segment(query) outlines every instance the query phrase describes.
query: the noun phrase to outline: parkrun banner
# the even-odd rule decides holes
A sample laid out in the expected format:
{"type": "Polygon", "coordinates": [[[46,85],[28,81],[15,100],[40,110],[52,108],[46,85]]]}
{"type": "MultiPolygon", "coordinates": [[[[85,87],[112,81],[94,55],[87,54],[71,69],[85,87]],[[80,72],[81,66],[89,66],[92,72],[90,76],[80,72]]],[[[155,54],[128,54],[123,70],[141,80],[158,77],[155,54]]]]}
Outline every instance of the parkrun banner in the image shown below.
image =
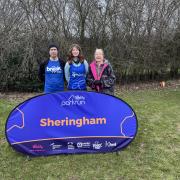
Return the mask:
{"type": "Polygon", "coordinates": [[[137,132],[137,121],[135,113],[131,107],[124,101],[116,97],[104,94],[94,92],[78,91],[69,91],[65,92],[60,92],[40,95],[27,100],[14,108],[7,119],[5,131],[6,131],[6,137],[10,145],[17,151],[29,155],[36,156],[60,154],[85,153],[102,153],[118,151],[125,147],[134,139],[137,132]]]}

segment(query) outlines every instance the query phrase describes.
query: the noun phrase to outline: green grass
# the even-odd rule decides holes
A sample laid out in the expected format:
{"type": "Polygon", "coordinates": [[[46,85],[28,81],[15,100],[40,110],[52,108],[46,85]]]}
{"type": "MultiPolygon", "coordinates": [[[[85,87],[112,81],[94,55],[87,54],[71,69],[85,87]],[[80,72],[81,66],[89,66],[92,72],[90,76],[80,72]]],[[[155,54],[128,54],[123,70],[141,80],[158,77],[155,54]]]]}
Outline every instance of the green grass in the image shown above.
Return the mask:
{"type": "Polygon", "coordinates": [[[49,180],[60,179],[71,179],[75,180],[82,179],[117,179],[122,180],[151,179],[180,179],[180,99],[180,89],[167,88],[169,89],[157,90],[122,91],[117,92],[116,95],[130,104],[136,112],[139,124],[138,134],[135,140],[124,150],[117,155],[116,153],[98,154],[74,155],[60,155],[47,157],[33,158],[19,154],[9,147],[4,136],[4,127],[7,116],[13,107],[19,103],[18,101],[5,99],[0,99],[0,179],[20,179],[24,180],[45,179],[49,180]]]}

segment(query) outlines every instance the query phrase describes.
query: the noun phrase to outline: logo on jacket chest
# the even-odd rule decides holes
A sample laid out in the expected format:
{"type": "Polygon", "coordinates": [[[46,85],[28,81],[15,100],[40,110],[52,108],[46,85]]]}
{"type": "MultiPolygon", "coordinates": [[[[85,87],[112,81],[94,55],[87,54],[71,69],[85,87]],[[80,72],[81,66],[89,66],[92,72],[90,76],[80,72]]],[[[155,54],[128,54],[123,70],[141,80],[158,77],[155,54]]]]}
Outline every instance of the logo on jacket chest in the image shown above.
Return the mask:
{"type": "Polygon", "coordinates": [[[84,76],[84,73],[82,73],[72,72],[72,77],[79,77],[84,76]]]}
{"type": "Polygon", "coordinates": [[[47,72],[56,73],[61,73],[62,71],[61,67],[59,66],[53,66],[51,67],[47,67],[46,70],[47,72]]]}

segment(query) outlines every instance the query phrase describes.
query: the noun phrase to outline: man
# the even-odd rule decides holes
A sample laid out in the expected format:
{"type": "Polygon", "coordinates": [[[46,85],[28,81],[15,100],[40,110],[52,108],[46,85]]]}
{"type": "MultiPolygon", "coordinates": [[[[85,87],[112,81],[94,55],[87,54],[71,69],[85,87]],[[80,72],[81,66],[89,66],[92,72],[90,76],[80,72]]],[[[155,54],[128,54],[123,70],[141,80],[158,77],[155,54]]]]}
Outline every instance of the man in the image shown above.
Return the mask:
{"type": "Polygon", "coordinates": [[[65,64],[62,60],[58,58],[58,47],[55,45],[53,44],[49,46],[49,55],[50,55],[49,59],[45,61],[41,64],[40,64],[38,77],[39,77],[40,80],[44,82],[44,93],[50,93],[59,91],[63,91],[64,89],[64,68],[65,64]]]}

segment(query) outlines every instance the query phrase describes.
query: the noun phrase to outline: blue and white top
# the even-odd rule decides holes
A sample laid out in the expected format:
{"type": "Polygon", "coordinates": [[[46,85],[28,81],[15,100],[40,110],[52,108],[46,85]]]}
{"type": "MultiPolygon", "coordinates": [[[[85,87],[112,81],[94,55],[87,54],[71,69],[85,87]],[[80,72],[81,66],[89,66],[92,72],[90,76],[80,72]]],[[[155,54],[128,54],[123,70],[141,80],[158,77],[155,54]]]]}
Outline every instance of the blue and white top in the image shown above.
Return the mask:
{"type": "Polygon", "coordinates": [[[83,63],[79,62],[77,62],[73,60],[72,64],[70,64],[67,62],[65,66],[65,77],[68,83],[68,89],[71,90],[86,90],[86,76],[88,72],[88,64],[86,60],[85,59],[83,63]]]}
{"type": "Polygon", "coordinates": [[[63,69],[61,67],[59,60],[49,60],[49,61],[45,69],[45,80],[44,93],[50,93],[59,91],[63,91],[64,89],[64,78],[63,69]]]}

